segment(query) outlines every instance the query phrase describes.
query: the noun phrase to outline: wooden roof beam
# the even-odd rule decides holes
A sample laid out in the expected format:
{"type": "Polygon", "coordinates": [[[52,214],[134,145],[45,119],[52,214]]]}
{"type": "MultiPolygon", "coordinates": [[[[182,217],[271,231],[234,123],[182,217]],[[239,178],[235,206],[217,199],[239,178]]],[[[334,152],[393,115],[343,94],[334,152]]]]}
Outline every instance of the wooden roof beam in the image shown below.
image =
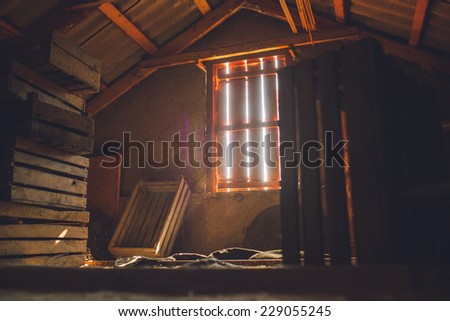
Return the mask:
{"type": "Polygon", "coordinates": [[[102,3],[98,8],[102,13],[121,29],[135,42],[150,55],[157,51],[158,49],[138,28],[111,3],[102,3]]]}
{"type": "Polygon", "coordinates": [[[296,34],[298,33],[295,22],[294,21],[288,6],[286,2],[286,0],[280,0],[280,4],[285,16],[288,23],[293,33],[296,34]]]}
{"type": "MultiPolygon", "coordinates": [[[[227,0],[219,5],[213,10],[209,12],[202,18],[184,31],[167,44],[154,53],[153,57],[160,57],[178,54],[195,42],[200,39],[235,13],[240,10],[243,4],[243,0],[227,0]]],[[[112,84],[104,91],[96,96],[87,103],[87,111],[94,115],[106,108],[111,103],[130,89],[155,72],[158,68],[143,69],[139,68],[139,63],[132,70],[124,75],[118,80],[112,84]]]]}
{"type": "Polygon", "coordinates": [[[210,10],[211,12],[211,8],[206,0],[194,0],[194,1],[196,5],[203,15],[207,14],[210,10]]]}
{"type": "Polygon", "coordinates": [[[334,4],[334,9],[336,20],[337,22],[345,24],[346,20],[345,0],[333,0],[334,4]]]}
{"type": "Polygon", "coordinates": [[[419,43],[422,32],[425,19],[429,3],[429,0],[417,0],[416,4],[415,11],[412,22],[412,24],[409,41],[409,45],[413,47],[417,47],[418,43],[419,43]]]}
{"type": "MultiPolygon", "coordinates": [[[[199,61],[208,61],[260,53],[278,50],[289,50],[290,48],[312,45],[308,34],[303,33],[301,34],[293,35],[286,37],[241,44],[214,49],[210,49],[165,57],[156,58],[152,58],[141,61],[140,68],[142,69],[159,67],[159,68],[185,64],[196,63],[199,61]]],[[[342,29],[328,31],[316,32],[315,37],[315,43],[321,43],[345,40],[356,40],[360,39],[357,28],[340,28],[342,29]]]]}

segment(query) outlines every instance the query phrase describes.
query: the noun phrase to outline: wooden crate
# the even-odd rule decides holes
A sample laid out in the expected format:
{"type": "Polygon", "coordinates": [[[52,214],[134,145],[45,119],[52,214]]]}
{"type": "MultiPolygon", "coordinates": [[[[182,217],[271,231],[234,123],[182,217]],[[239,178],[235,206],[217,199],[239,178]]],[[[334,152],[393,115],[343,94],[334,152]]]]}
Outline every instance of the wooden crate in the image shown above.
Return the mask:
{"type": "Polygon", "coordinates": [[[49,104],[72,112],[81,113],[84,111],[85,101],[81,98],[45,78],[22,64],[15,61],[11,61],[0,68],[0,99],[15,97],[26,100],[30,93],[36,93],[39,100],[49,104]]]}
{"type": "Polygon", "coordinates": [[[2,200],[8,200],[18,203],[46,206],[50,208],[82,210],[86,209],[87,177],[87,171],[89,159],[55,149],[21,138],[5,139],[1,145],[1,154],[2,159],[0,177],[0,195],[2,200]]]}
{"type": "Polygon", "coordinates": [[[189,201],[191,192],[185,180],[182,176],[177,182],[149,182],[141,181],[135,188],[113,236],[108,248],[115,257],[122,257],[138,255],[152,257],[164,257],[170,255],[177,234],[185,211],[189,201]]]}
{"type": "Polygon", "coordinates": [[[3,135],[18,135],[39,143],[67,151],[83,155],[92,153],[94,144],[93,136],[94,132],[94,120],[87,116],[75,114],[66,110],[58,108],[46,103],[39,101],[36,94],[31,94],[28,100],[24,101],[17,99],[4,100],[0,102],[0,133],[3,135]]]}
{"type": "Polygon", "coordinates": [[[18,60],[38,73],[62,87],[74,93],[98,93],[100,85],[100,60],[93,57],[74,44],[66,40],[62,34],[54,31],[54,32],[37,37],[20,37],[4,41],[0,50],[0,56],[4,59],[10,58],[18,60]]]}
{"type": "Polygon", "coordinates": [[[86,254],[88,233],[86,225],[89,221],[89,213],[76,211],[57,211],[50,209],[6,202],[0,202],[0,266],[26,265],[78,267],[84,264],[86,254]]]}

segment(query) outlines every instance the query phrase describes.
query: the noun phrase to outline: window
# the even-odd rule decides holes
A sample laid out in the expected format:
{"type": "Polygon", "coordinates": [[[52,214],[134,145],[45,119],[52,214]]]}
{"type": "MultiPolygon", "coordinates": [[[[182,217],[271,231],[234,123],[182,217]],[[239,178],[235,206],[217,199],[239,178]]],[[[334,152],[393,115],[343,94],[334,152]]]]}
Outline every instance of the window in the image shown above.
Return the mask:
{"type": "Polygon", "coordinates": [[[285,66],[286,60],[284,54],[266,57],[226,62],[213,65],[212,72],[213,91],[212,96],[212,138],[223,147],[222,165],[214,169],[214,191],[273,189],[278,189],[280,185],[279,150],[278,77],[276,72],[280,68],[285,66]],[[271,144],[263,143],[270,138],[271,144]]]}

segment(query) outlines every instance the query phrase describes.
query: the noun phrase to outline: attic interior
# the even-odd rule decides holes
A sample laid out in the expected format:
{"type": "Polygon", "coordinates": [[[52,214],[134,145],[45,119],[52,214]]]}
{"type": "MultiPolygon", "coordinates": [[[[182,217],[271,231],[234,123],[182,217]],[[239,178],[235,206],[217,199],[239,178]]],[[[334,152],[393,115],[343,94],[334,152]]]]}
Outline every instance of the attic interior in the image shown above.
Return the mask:
{"type": "Polygon", "coordinates": [[[35,1],[12,0],[0,2],[1,169],[0,174],[0,298],[5,299],[120,299],[205,298],[373,300],[450,299],[450,182],[449,178],[450,144],[450,2],[443,0],[127,0],[120,1],[56,0],[35,1]]]}

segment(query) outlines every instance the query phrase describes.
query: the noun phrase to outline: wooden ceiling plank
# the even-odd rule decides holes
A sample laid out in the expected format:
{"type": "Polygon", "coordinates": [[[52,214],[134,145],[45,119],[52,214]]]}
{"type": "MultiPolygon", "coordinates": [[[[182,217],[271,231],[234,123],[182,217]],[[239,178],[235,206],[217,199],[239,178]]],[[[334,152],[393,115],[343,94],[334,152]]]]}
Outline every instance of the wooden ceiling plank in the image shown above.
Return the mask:
{"type": "Polygon", "coordinates": [[[419,43],[422,32],[425,19],[429,3],[429,0],[417,0],[416,4],[415,11],[412,22],[412,24],[409,41],[409,45],[416,48],[419,43]]]}
{"type": "MultiPolygon", "coordinates": [[[[243,0],[227,0],[219,5],[167,44],[154,53],[153,57],[159,57],[178,54],[219,25],[235,13],[240,10],[243,4],[243,0]]],[[[132,70],[110,85],[107,89],[90,100],[87,105],[87,110],[94,115],[101,111],[111,104],[111,103],[157,70],[159,68],[152,68],[143,70],[137,65],[132,70]]]]}
{"type": "Polygon", "coordinates": [[[194,0],[194,1],[196,5],[203,15],[207,14],[210,10],[211,12],[211,8],[206,0],[194,0]]]}
{"type": "Polygon", "coordinates": [[[344,23],[346,22],[345,5],[344,0],[333,0],[334,4],[334,9],[336,20],[336,21],[340,23],[344,23]]]}
{"type": "Polygon", "coordinates": [[[286,0],[280,0],[280,4],[285,16],[288,23],[291,29],[294,34],[297,34],[298,32],[295,22],[294,23],[293,17],[288,6],[286,2],[286,0]]]}
{"type": "MultiPolygon", "coordinates": [[[[301,46],[312,45],[308,34],[303,33],[301,34],[293,35],[286,37],[266,40],[236,45],[181,54],[167,57],[155,58],[150,58],[142,61],[140,64],[141,69],[160,67],[168,67],[176,65],[195,63],[199,61],[208,61],[229,58],[239,56],[286,49],[287,50],[301,46]]],[[[357,28],[342,28],[337,30],[324,31],[315,33],[315,43],[321,43],[344,40],[356,40],[360,39],[357,28]]]]}
{"type": "Polygon", "coordinates": [[[123,31],[135,42],[149,54],[152,54],[158,50],[158,49],[138,28],[111,3],[102,3],[98,8],[101,12],[123,31]]]}

